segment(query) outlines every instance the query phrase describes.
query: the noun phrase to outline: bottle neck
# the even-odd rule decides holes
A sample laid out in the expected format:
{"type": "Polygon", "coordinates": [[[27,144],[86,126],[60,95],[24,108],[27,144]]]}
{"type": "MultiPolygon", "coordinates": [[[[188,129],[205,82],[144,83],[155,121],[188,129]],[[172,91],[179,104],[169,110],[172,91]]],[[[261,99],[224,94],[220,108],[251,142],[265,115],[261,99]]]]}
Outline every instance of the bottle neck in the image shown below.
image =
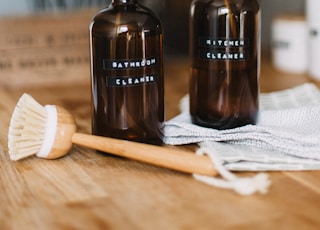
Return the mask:
{"type": "Polygon", "coordinates": [[[137,2],[137,0],[112,0],[112,5],[127,5],[136,4],[137,2]]]}

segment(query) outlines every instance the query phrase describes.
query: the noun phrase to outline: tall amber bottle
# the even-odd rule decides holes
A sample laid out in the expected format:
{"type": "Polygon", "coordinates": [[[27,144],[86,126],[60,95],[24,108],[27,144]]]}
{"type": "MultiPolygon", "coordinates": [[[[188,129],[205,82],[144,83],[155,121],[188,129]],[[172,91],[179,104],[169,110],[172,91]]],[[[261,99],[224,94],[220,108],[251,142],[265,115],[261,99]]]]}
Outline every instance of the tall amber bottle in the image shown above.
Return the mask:
{"type": "Polygon", "coordinates": [[[248,124],[255,124],[258,112],[259,79],[260,71],[260,9],[256,0],[194,0],[191,6],[190,29],[190,54],[191,60],[190,67],[190,112],[193,123],[203,126],[218,129],[228,129],[241,126],[248,124]]]}
{"type": "Polygon", "coordinates": [[[96,15],[91,22],[90,29],[91,70],[92,96],[92,130],[93,134],[110,137],[140,142],[153,143],[157,144],[161,142],[161,130],[164,119],[164,92],[162,26],[158,18],[148,9],[137,2],[137,0],[113,0],[111,4],[96,15]]]}

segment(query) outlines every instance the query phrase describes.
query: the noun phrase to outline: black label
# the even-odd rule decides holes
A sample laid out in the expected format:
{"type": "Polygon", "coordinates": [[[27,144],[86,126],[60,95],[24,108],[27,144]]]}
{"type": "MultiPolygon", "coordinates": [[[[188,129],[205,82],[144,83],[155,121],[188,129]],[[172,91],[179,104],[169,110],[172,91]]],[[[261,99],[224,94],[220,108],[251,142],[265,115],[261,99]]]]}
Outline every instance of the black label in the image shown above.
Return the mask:
{"type": "Polygon", "coordinates": [[[248,47],[249,45],[249,40],[247,39],[225,39],[220,38],[216,39],[212,38],[208,38],[200,37],[199,40],[199,46],[202,47],[221,48],[231,48],[244,47],[248,47]]]}
{"type": "Polygon", "coordinates": [[[150,74],[152,75],[138,76],[131,76],[113,77],[107,76],[106,79],[106,86],[109,87],[126,87],[137,86],[141,85],[148,84],[156,83],[158,80],[158,76],[155,74],[150,74]]]}
{"type": "Polygon", "coordinates": [[[104,70],[117,70],[132,69],[136,69],[155,66],[159,63],[158,62],[156,58],[147,58],[149,59],[125,60],[103,60],[103,66],[104,70]]]}
{"type": "Polygon", "coordinates": [[[216,60],[231,60],[236,61],[245,60],[248,58],[248,54],[245,52],[235,52],[229,51],[227,52],[223,50],[224,51],[216,50],[200,50],[199,52],[199,56],[201,59],[216,60]]]}
{"type": "Polygon", "coordinates": [[[199,40],[198,54],[199,58],[203,59],[221,61],[225,60],[234,61],[238,61],[247,60],[249,57],[248,51],[247,51],[250,44],[248,39],[238,39],[214,38],[200,37],[199,40]]]}

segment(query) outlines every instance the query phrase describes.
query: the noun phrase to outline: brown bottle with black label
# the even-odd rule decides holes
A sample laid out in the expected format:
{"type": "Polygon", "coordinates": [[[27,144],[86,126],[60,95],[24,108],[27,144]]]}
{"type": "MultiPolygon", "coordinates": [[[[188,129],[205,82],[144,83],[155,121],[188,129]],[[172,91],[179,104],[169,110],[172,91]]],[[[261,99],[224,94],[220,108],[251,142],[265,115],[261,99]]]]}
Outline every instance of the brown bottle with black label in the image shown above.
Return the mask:
{"type": "Polygon", "coordinates": [[[109,6],[98,13],[93,19],[90,26],[91,73],[92,93],[92,134],[140,142],[159,144],[162,138],[162,127],[164,120],[164,88],[163,65],[163,48],[162,27],[158,18],[148,9],[137,2],[137,0],[113,0],[109,6]]]}
{"type": "Polygon", "coordinates": [[[190,99],[190,113],[192,118],[192,122],[199,125],[216,129],[228,129],[250,124],[255,124],[257,119],[258,111],[259,82],[260,68],[260,8],[256,0],[193,0],[191,7],[190,30],[190,99]]]}

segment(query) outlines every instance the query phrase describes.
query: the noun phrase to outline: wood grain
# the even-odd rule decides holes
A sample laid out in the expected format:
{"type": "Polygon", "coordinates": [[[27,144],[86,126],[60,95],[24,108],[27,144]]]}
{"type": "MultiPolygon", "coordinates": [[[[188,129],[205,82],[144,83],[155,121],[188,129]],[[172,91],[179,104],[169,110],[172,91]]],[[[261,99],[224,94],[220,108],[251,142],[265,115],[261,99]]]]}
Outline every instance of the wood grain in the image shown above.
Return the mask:
{"type": "Polygon", "coordinates": [[[199,156],[194,154],[194,152],[176,149],[167,148],[163,146],[148,145],[141,143],[132,142],[110,138],[78,133],[75,133],[72,137],[72,143],[82,146],[118,156],[123,157],[141,162],[182,172],[192,174],[198,174],[210,176],[217,176],[218,173],[213,164],[208,156],[199,156]]]}
{"type": "MultiPolygon", "coordinates": [[[[7,152],[7,133],[10,117],[15,104],[22,93],[27,92],[42,104],[55,104],[65,108],[73,114],[81,132],[90,132],[90,116],[91,112],[90,85],[77,83],[38,87],[26,83],[24,85],[8,84],[0,86],[0,205],[0,228],[5,230],[36,229],[59,229],[63,230],[76,229],[199,229],[267,229],[318,229],[320,225],[319,213],[320,209],[320,171],[298,172],[271,172],[270,176],[273,184],[268,195],[256,195],[248,197],[242,197],[229,191],[208,186],[194,180],[190,175],[106,154],[102,154],[76,145],[68,155],[58,160],[45,160],[33,157],[17,162],[10,161],[7,152]]],[[[166,57],[165,71],[166,75],[166,96],[167,120],[179,113],[179,99],[188,92],[188,57],[166,57]]],[[[273,69],[268,58],[264,57],[261,78],[261,91],[266,92],[290,87],[312,80],[306,75],[291,75],[279,72],[273,69]]],[[[179,146],[170,148],[194,150],[195,146],[179,146]]],[[[246,173],[237,173],[239,177],[250,175],[246,173]]],[[[15,74],[23,74],[19,71],[15,74]]]]}
{"type": "Polygon", "coordinates": [[[91,18],[96,10],[82,11],[70,14],[59,14],[49,13],[30,16],[11,17],[1,18],[0,23],[0,30],[3,34],[0,38],[0,69],[1,73],[0,78],[0,85],[7,86],[23,87],[26,84],[34,87],[59,85],[63,83],[71,85],[74,82],[85,84],[89,83],[88,75],[90,71],[89,42],[89,26],[91,18]]]}

